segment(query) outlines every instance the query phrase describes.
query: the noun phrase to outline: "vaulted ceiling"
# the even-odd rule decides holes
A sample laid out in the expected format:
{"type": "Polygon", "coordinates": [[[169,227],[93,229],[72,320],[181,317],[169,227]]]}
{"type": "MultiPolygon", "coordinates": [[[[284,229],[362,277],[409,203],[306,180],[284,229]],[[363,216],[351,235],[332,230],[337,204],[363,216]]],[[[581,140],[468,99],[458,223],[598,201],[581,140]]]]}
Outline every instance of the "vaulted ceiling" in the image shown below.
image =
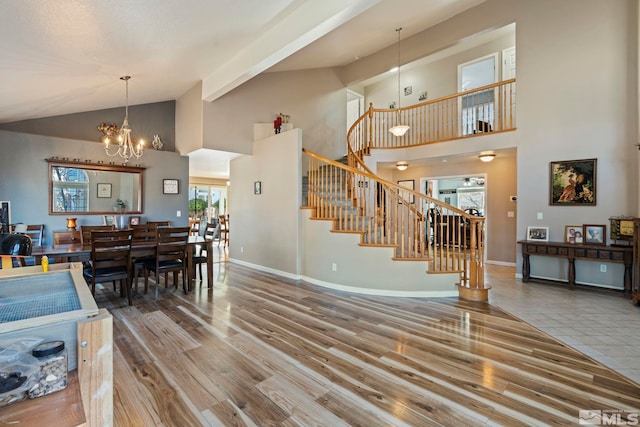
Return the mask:
{"type": "Polygon", "coordinates": [[[131,75],[129,104],[133,105],[177,99],[199,81],[203,82],[203,99],[211,101],[263,71],[280,71],[345,65],[395,43],[395,27],[403,26],[403,37],[408,37],[480,3],[485,0],[135,0],[22,0],[0,2],[0,76],[4,86],[0,100],[0,123],[116,107],[124,105],[124,91],[120,76],[131,75]]]}

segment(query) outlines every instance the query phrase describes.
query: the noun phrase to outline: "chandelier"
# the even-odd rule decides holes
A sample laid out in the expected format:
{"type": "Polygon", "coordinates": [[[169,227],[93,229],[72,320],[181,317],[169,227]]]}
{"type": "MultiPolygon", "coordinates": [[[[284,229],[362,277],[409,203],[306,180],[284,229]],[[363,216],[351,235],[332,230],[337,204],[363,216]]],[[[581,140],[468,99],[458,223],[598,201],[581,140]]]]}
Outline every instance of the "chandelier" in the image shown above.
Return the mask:
{"type": "Polygon", "coordinates": [[[137,159],[141,157],[143,153],[144,140],[141,138],[135,146],[131,138],[131,130],[128,124],[128,82],[132,76],[124,76],[119,78],[125,81],[126,87],[125,116],[123,123],[119,130],[115,124],[102,124],[97,128],[105,134],[103,139],[106,154],[113,157],[118,155],[125,160],[124,164],[128,163],[129,159],[133,157],[137,159]],[[110,148],[111,138],[116,136],[117,144],[112,146],[118,148],[114,151],[110,148]]]}
{"type": "Polygon", "coordinates": [[[395,136],[402,136],[409,130],[410,126],[400,124],[400,102],[401,96],[400,70],[401,66],[400,61],[400,35],[402,27],[396,29],[398,36],[398,62],[397,75],[398,97],[398,102],[396,118],[396,125],[390,128],[389,131],[395,136]]]}

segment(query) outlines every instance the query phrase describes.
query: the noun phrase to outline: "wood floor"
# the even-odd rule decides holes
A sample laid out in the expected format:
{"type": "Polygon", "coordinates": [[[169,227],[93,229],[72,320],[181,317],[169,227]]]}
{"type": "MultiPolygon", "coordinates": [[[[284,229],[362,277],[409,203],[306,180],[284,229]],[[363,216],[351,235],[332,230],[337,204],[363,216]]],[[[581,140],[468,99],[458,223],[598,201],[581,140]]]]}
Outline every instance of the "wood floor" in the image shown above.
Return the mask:
{"type": "Polygon", "coordinates": [[[114,317],[114,417],[116,426],[188,426],[211,425],[236,426],[381,426],[578,425],[579,410],[640,410],[640,386],[512,316],[488,304],[463,302],[455,298],[430,299],[374,297],[341,293],[259,272],[239,265],[216,262],[214,291],[197,288],[190,295],[162,286],[158,303],[153,301],[152,294],[135,296],[133,308],[109,288],[97,292],[99,306],[109,308],[114,317]]]}

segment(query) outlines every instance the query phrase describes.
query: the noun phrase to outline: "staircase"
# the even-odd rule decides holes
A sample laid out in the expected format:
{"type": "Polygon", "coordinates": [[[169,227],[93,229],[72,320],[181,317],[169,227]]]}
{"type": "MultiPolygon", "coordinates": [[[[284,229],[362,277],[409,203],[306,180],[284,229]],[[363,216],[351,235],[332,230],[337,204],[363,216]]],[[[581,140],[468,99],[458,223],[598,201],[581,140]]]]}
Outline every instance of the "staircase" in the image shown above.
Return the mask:
{"type": "Polygon", "coordinates": [[[303,182],[303,199],[304,207],[313,209],[312,218],[333,221],[333,232],[360,233],[360,246],[394,247],[394,260],[427,262],[427,273],[459,273],[458,289],[460,298],[476,301],[487,301],[489,287],[484,286],[484,218],[476,217],[428,196],[382,179],[374,174],[366,165],[363,158],[376,148],[403,148],[470,137],[481,137],[495,133],[515,130],[515,78],[473,90],[400,109],[375,109],[371,105],[369,111],[354,123],[347,136],[348,155],[336,162],[303,149],[308,161],[308,175],[303,182]],[[474,111],[491,111],[491,118],[482,117],[489,125],[490,132],[476,132],[468,126],[479,118],[467,115],[474,111]],[[481,97],[487,105],[473,105],[473,111],[468,108],[458,109],[475,92],[493,95],[481,97]],[[402,137],[392,136],[387,130],[398,120],[409,125],[412,129],[402,137]]]}

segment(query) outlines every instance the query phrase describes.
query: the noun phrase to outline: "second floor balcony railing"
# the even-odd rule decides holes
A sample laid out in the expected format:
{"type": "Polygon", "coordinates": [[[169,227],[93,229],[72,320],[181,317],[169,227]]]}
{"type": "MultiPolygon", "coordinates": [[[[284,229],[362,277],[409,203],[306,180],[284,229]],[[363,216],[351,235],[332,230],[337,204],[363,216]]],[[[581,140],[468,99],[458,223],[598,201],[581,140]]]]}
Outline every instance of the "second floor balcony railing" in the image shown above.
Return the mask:
{"type": "Polygon", "coordinates": [[[398,109],[378,109],[371,106],[366,114],[352,126],[349,132],[348,143],[352,150],[357,153],[366,152],[372,148],[385,149],[410,147],[476,136],[482,133],[511,131],[516,129],[516,79],[512,79],[398,109]],[[399,123],[412,126],[404,136],[398,137],[390,133],[388,129],[399,123]]]}

